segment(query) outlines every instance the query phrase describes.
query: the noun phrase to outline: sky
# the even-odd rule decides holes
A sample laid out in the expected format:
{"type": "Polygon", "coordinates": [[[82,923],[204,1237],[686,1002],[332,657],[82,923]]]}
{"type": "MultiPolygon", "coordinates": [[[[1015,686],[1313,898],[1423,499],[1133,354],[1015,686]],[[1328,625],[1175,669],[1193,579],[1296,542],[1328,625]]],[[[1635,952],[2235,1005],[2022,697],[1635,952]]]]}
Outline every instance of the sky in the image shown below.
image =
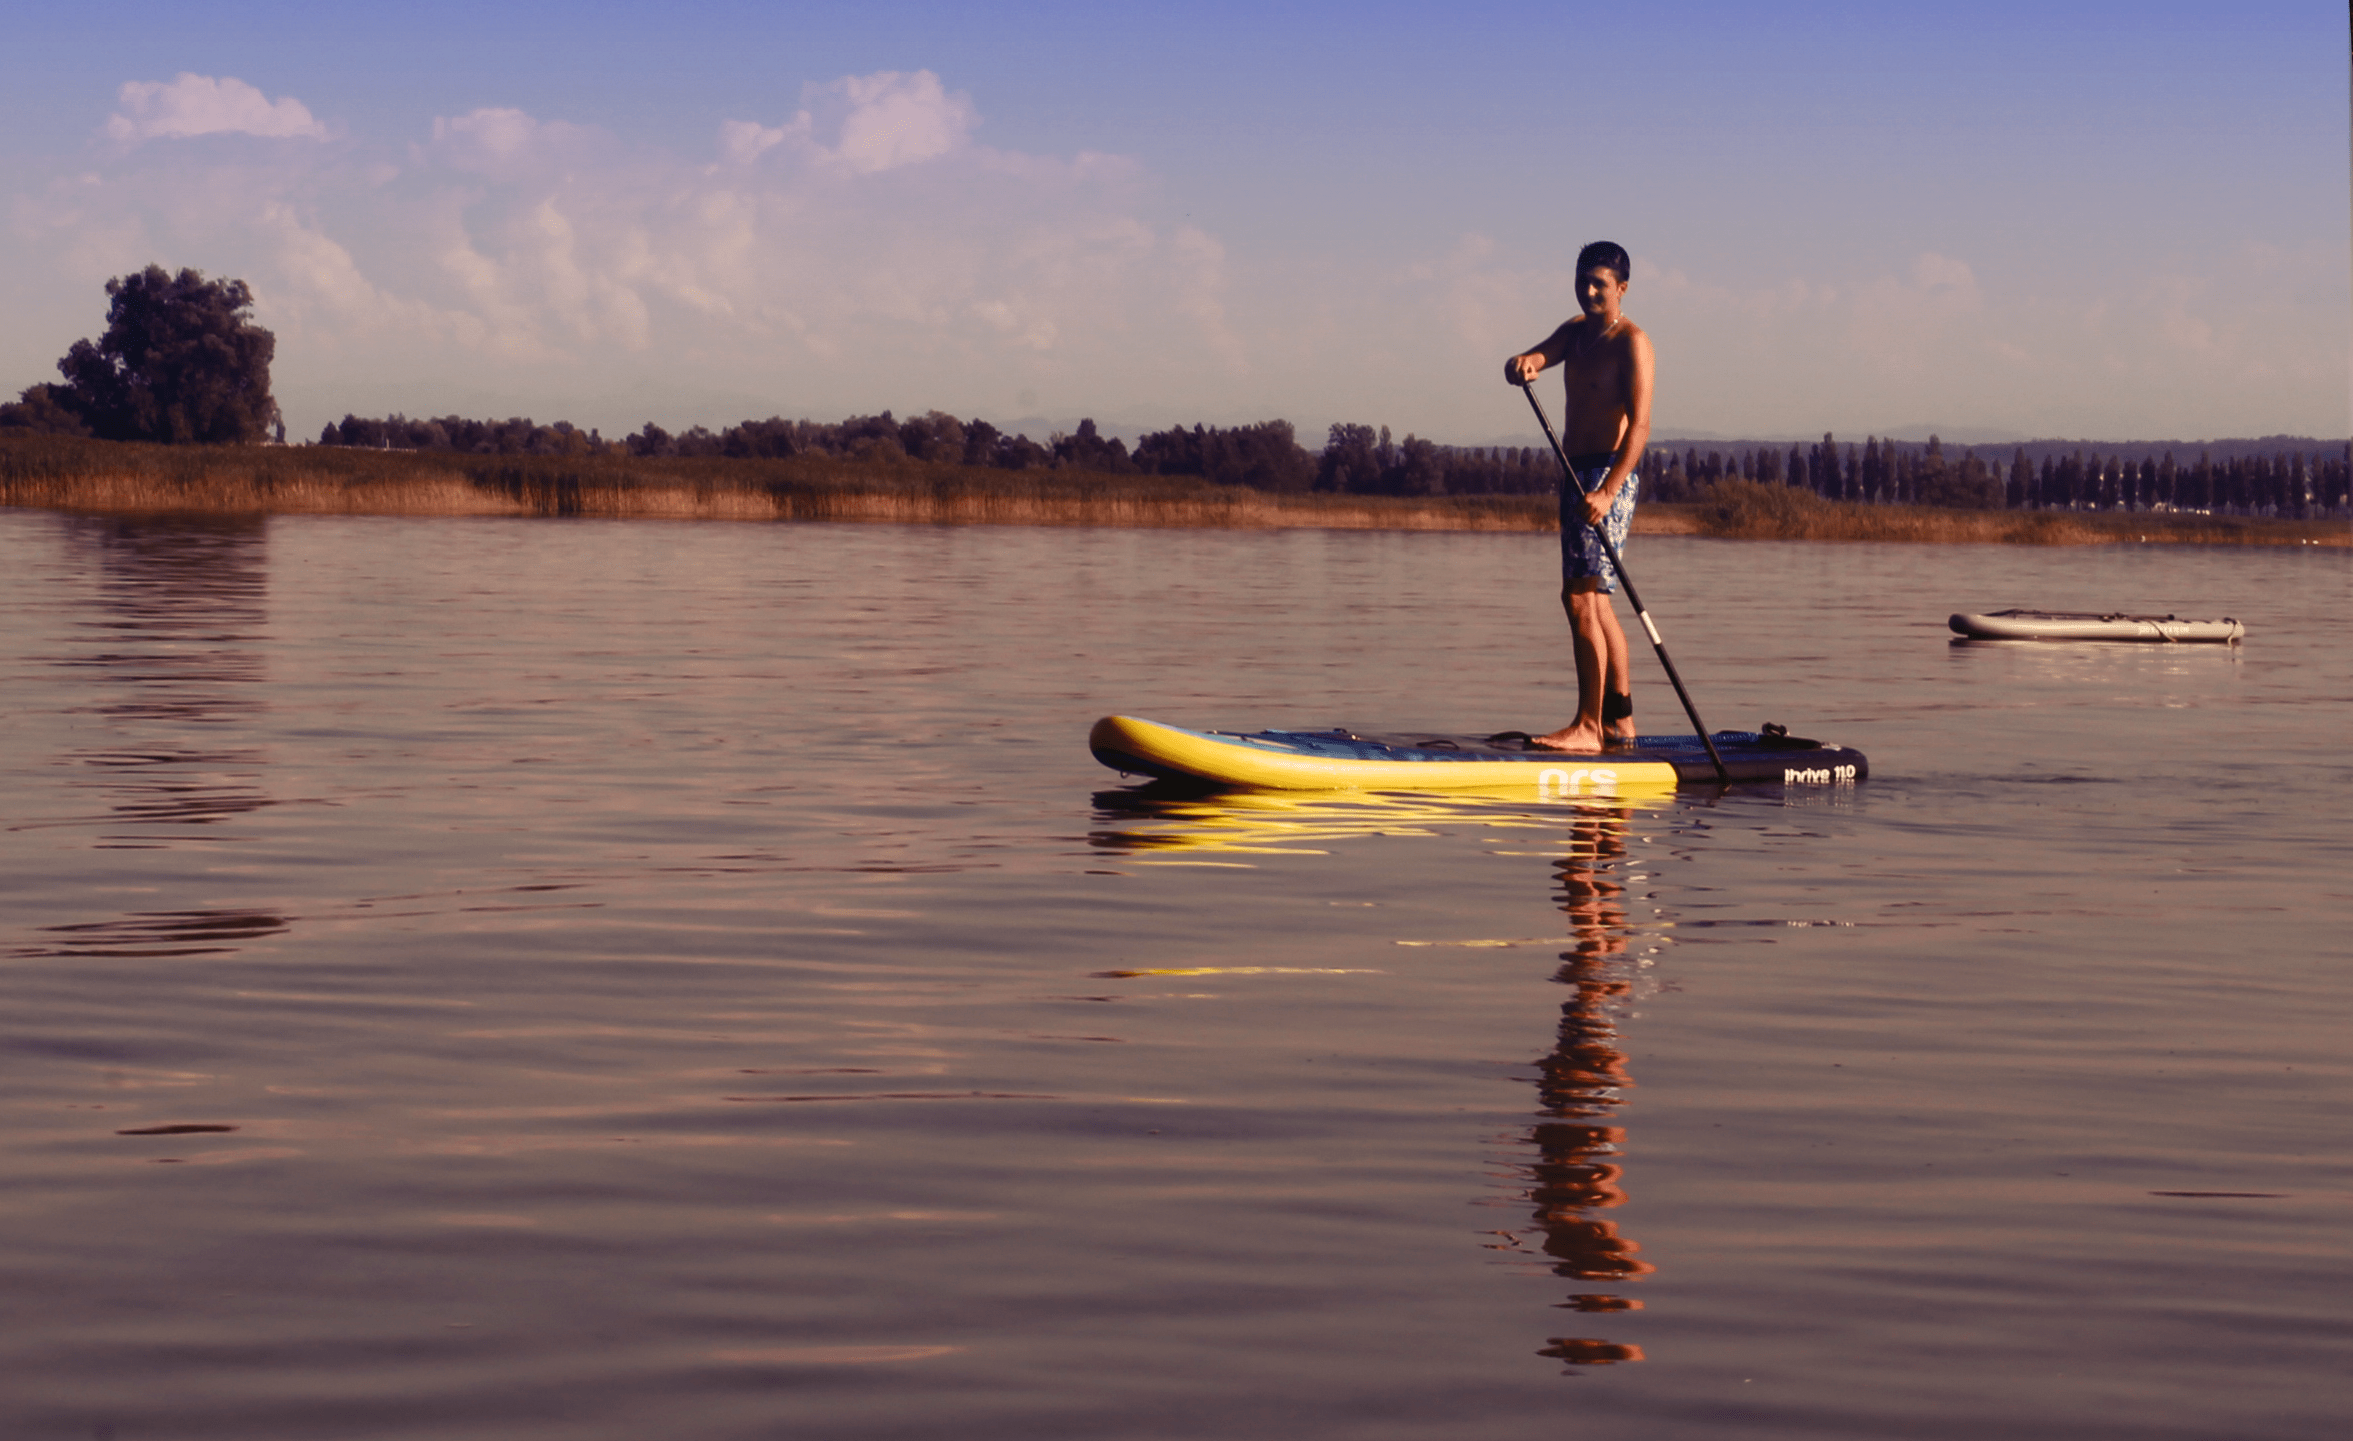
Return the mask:
{"type": "Polygon", "coordinates": [[[1332,422],[1368,423],[1455,444],[1528,443],[1534,430],[1501,365],[1573,313],[1573,255],[1586,239],[1617,239],[1634,257],[1626,307],[1658,348],[1658,432],[1691,436],[2195,439],[2353,430],[2353,191],[2346,7],[2341,3],[1621,4],[1194,4],[668,3],[92,3],[12,14],[0,83],[0,391],[48,380],[71,342],[104,329],[107,279],[153,263],[246,280],[276,341],[275,392],[297,436],[348,413],[567,419],[610,435],[776,415],[828,419],[889,409],[1114,430],[1290,418],[1312,448],[1332,422]]]}

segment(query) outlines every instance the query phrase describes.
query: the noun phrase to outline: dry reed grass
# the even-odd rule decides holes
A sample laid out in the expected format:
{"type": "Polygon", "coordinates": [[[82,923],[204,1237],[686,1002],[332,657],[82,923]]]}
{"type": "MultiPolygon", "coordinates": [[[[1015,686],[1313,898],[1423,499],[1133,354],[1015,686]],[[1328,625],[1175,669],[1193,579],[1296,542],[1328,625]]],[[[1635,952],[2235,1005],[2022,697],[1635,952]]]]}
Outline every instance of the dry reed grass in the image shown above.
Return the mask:
{"type": "Polygon", "coordinates": [[[323,448],[173,448],[21,436],[0,440],[0,504],[80,511],[470,515],[1181,527],[1538,531],[1552,526],[1551,502],[1541,497],[1406,498],[1265,493],[1178,477],[1115,477],[1083,472],[982,470],[910,460],[863,462],[818,457],[771,460],[481,456],[323,448]]]}
{"type": "MultiPolygon", "coordinates": [[[[0,436],[0,505],[108,513],[173,512],[772,520],[1196,528],[1293,528],[1536,532],[1556,529],[1554,502],[1544,496],[1386,497],[1267,493],[1177,477],[1114,477],[1085,472],[981,470],[905,459],[885,461],[488,456],[307,447],[162,447],[32,436],[0,436]]],[[[1637,514],[1636,533],[1749,538],[2073,544],[2139,540],[2212,543],[2348,545],[2353,533],[2345,524],[2181,515],[1972,511],[1833,503],[1787,487],[1720,482],[1700,505],[1646,507],[1637,514]]]]}
{"type": "Polygon", "coordinates": [[[2125,542],[2353,546],[2353,527],[2339,520],[2290,520],[2177,513],[1960,510],[1829,501],[1802,490],[1744,481],[1722,481],[1712,486],[1702,501],[1687,508],[1697,533],[1722,538],[2071,545],[2125,542]]]}

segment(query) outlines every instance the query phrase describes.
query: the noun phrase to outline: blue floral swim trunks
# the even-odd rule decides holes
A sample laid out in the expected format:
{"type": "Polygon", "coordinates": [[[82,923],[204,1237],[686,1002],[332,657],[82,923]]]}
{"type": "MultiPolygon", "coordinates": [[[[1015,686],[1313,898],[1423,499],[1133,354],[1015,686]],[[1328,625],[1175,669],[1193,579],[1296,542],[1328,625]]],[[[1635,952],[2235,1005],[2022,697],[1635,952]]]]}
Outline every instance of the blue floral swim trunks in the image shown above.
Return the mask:
{"type": "MultiPolygon", "coordinates": [[[[1601,577],[1601,592],[1614,594],[1617,579],[1592,526],[1585,522],[1582,494],[1564,484],[1560,498],[1561,543],[1564,584],[1588,577],[1601,577]]],[[[1639,476],[1630,471],[1603,522],[1611,545],[1623,553],[1637,499],[1639,476]]],[[[1616,458],[1613,454],[1571,456],[1570,464],[1582,489],[1591,489],[1605,479],[1616,458]]]]}

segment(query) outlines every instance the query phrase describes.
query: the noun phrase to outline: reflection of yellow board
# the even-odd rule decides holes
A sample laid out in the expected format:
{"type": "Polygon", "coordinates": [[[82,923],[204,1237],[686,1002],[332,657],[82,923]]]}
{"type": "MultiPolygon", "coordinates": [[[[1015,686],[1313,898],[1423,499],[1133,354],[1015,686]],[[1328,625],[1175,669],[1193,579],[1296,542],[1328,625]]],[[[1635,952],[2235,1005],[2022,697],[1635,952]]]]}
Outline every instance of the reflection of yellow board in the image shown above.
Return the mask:
{"type": "Polygon", "coordinates": [[[1200,732],[1122,716],[1109,716],[1095,723],[1089,745],[1102,764],[1130,773],[1238,787],[1278,790],[1474,791],[1547,800],[1659,797],[1672,793],[1679,779],[1675,766],[1665,760],[1623,753],[1583,756],[1509,750],[1473,741],[1452,740],[1407,744],[1343,734],[1278,731],[1243,734],[1200,732]]]}
{"type": "Polygon", "coordinates": [[[1177,795],[1119,791],[1097,799],[1110,805],[1103,818],[1113,824],[1090,835],[1092,846],[1131,858],[1131,863],[1252,868],[1262,857],[1327,855],[1334,843],[1377,837],[1426,837],[1462,830],[1499,832],[1506,843],[1547,846],[1553,849],[1497,853],[1555,855],[1564,817],[1625,816],[1637,805],[1658,803],[1665,798],[1540,797],[1525,787],[1409,793],[1392,792],[1231,790],[1177,795]]]}

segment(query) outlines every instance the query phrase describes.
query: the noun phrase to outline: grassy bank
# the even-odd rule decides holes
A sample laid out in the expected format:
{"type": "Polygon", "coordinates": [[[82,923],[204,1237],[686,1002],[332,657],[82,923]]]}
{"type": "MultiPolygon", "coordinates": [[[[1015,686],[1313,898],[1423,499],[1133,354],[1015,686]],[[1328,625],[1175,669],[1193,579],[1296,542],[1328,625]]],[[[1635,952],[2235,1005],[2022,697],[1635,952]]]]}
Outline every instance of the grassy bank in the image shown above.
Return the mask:
{"type": "Polygon", "coordinates": [[[1718,481],[1701,504],[1658,508],[1686,512],[1692,533],[1726,538],[2064,545],[2141,542],[2251,545],[2353,545],[2353,526],[2342,520],[2292,520],[2166,512],[1963,510],[1829,501],[1802,490],[1743,481],[1718,481]]]}
{"type": "Polygon", "coordinates": [[[80,511],[532,516],[1194,527],[1537,531],[1553,526],[1550,501],[1534,497],[1408,498],[1259,492],[1181,477],[1118,477],[1076,470],[1005,471],[900,459],[874,462],[815,457],[772,459],[487,456],[309,447],[165,447],[33,437],[0,439],[0,504],[80,511]]]}
{"type": "MultiPolygon", "coordinates": [[[[471,455],[313,447],[171,447],[0,435],[0,504],[88,512],[172,512],[861,521],[1155,527],[1544,531],[1556,526],[1550,497],[1482,496],[1417,498],[1263,492],[1180,477],[1116,477],[1086,471],[981,469],[911,460],[659,458],[471,455]]],[[[2353,532],[2344,522],[2139,513],[1963,511],[1832,502],[1786,487],[1731,481],[1716,485],[1702,504],[1646,506],[1637,516],[1637,534],[1694,534],[1730,538],[2080,544],[2124,541],[2348,545],[2353,532]]]]}

